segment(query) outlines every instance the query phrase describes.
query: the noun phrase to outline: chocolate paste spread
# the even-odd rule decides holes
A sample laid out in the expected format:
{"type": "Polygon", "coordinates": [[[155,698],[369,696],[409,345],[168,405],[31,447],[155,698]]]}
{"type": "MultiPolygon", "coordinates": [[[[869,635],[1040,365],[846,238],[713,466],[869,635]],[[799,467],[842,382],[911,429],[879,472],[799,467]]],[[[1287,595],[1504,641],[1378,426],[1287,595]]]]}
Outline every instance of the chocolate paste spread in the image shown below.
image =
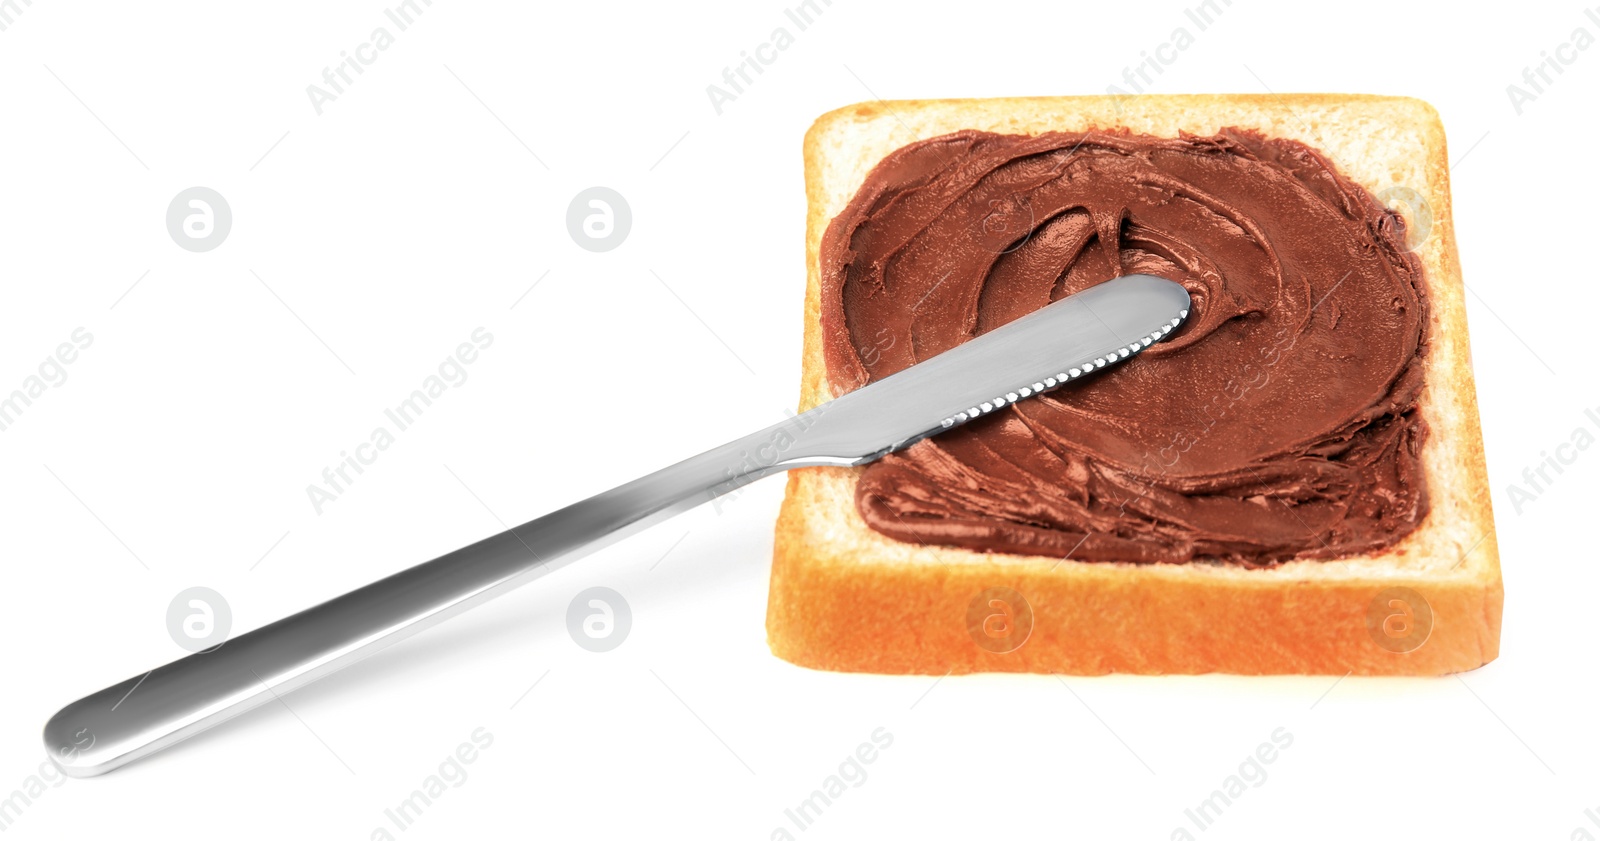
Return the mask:
{"type": "Polygon", "coordinates": [[[1427,304],[1421,265],[1405,248],[1404,222],[1307,145],[1228,129],[1214,137],[1158,138],[1119,133],[1012,136],[967,131],[911,144],[883,160],[825,232],[821,250],[821,315],[829,383],[837,395],[895,372],[1056,300],[1121,274],[1148,273],[1182,282],[1194,301],[1185,325],[1130,364],[1020,403],[871,463],[860,475],[856,504],[870,527],[897,539],[999,552],[1143,563],[1206,560],[1265,566],[1293,558],[1337,558],[1386,548],[1419,525],[1429,506],[1419,452],[1427,430],[1417,410],[1426,348],[1427,304]]]}

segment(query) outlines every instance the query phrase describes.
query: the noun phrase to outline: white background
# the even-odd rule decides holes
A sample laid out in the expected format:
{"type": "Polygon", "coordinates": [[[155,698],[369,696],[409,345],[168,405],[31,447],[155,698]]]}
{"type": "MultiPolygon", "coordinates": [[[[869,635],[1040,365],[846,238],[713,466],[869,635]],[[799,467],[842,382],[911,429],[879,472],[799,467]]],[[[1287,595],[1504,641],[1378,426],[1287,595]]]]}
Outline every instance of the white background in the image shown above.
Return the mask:
{"type": "Polygon", "coordinates": [[[1453,194],[1507,596],[1501,659],[1458,679],[885,677],[808,672],[770,656],[763,627],[778,479],[760,484],[721,511],[696,510],[215,731],[108,776],[50,786],[5,828],[6,838],[363,838],[479,726],[494,742],[403,836],[410,838],[695,836],[766,839],[779,826],[806,837],[1167,837],[1178,826],[1207,837],[1568,837],[1600,803],[1593,708],[1595,552],[1592,539],[1600,453],[1586,451],[1537,499],[1514,510],[1508,488],[1600,409],[1593,364],[1596,100],[1600,47],[1590,46],[1518,115],[1505,89],[1582,27],[1600,37],[1579,3],[1484,7],[1234,2],[1202,33],[1176,4],[833,4],[803,33],[784,19],[784,4],[500,4],[438,0],[318,116],[305,89],[382,24],[385,3],[18,3],[0,42],[0,392],[16,388],[78,326],[95,342],[0,438],[0,797],[25,784],[44,759],[39,728],[60,705],[182,654],[164,627],[168,602],[185,587],[211,586],[231,603],[235,632],[251,628],[779,419],[796,402],[804,272],[801,135],[823,111],[868,99],[1100,93],[1185,25],[1196,39],[1148,89],[1158,92],[1363,92],[1420,96],[1440,109],[1450,137],[1453,194]],[[480,325],[495,342],[433,407],[319,516],[304,492],[480,325]],[[617,589],[633,607],[633,633],[612,653],[582,651],[565,630],[567,602],[593,584],[617,589]],[[632,235],[609,254],[579,250],[564,226],[568,201],[594,184],[617,189],[633,208],[632,235]],[[208,254],[180,250],[163,227],[167,203],[194,184],[219,190],[234,211],[230,237],[208,254]],[[1203,834],[1184,817],[1281,726],[1294,742],[1203,834]],[[784,817],[880,727],[894,742],[803,834],[784,817]],[[796,41],[719,117],[704,89],[783,24],[796,41]]]}

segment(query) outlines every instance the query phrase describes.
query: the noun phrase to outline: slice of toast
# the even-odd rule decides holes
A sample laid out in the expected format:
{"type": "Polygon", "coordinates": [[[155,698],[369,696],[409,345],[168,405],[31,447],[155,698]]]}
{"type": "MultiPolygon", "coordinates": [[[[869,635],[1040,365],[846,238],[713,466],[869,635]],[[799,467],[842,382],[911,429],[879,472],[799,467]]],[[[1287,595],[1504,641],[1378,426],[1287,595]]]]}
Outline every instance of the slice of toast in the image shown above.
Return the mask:
{"type": "Polygon", "coordinates": [[[841,108],[819,118],[805,137],[808,271],[800,410],[831,399],[820,317],[820,251],[824,232],[881,159],[908,143],[965,129],[1014,134],[1118,128],[1159,137],[1210,135],[1230,126],[1299,141],[1326,154],[1342,174],[1389,202],[1405,219],[1425,272],[1430,336],[1419,409],[1429,430],[1421,456],[1431,507],[1421,525],[1386,551],[1368,556],[1290,561],[1263,570],[1224,562],[1138,564],[991,553],[899,541],[868,528],[854,499],[859,467],[793,470],[777,524],[767,626],[772,652],[801,666],[840,671],[936,674],[994,671],[1064,673],[1443,674],[1475,668],[1497,657],[1503,594],[1466,328],[1462,280],[1450,213],[1447,152],[1442,124],[1432,107],[1416,99],[1346,95],[1199,95],[875,102],[841,108]]]}

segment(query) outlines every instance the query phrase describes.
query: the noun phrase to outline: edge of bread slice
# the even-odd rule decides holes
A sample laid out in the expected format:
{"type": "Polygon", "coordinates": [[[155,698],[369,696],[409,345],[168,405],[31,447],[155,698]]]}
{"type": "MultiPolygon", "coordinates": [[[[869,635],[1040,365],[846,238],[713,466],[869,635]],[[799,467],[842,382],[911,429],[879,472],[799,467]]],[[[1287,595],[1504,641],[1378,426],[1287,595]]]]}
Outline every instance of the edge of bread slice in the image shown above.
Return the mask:
{"type": "Polygon", "coordinates": [[[995,671],[1065,673],[1442,674],[1475,668],[1497,657],[1503,594],[1467,334],[1462,280],[1450,212],[1447,148],[1442,124],[1434,108],[1418,99],[1356,95],[1151,95],[874,102],[843,107],[820,117],[805,136],[808,264],[800,411],[832,399],[822,351],[819,250],[825,228],[853,197],[869,170],[888,154],[914,141],[965,129],[1017,134],[1121,128],[1165,138],[1238,127],[1303,142],[1326,155],[1342,173],[1380,197],[1390,188],[1391,203],[1405,218],[1427,279],[1431,322],[1420,409],[1429,429],[1422,456],[1432,506],[1422,525],[1394,546],[1378,555],[1289,562],[1268,570],[1218,563],[1144,565],[990,553],[898,541],[872,530],[860,517],[854,497],[859,468],[808,468],[791,472],[777,525],[767,624],[773,654],[802,666],[838,671],[937,674],[995,671]],[[997,593],[1012,601],[1001,607],[1022,636],[1003,645],[982,644],[969,616],[997,593]]]}

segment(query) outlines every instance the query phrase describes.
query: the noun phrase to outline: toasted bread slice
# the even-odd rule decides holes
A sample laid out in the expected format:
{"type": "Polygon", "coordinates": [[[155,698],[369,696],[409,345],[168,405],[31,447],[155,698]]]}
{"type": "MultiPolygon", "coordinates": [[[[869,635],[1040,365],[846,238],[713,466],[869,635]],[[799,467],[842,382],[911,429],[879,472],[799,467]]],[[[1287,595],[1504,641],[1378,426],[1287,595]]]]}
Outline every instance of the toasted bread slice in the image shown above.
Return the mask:
{"type": "Polygon", "coordinates": [[[1429,294],[1429,340],[1420,410],[1429,430],[1421,455],[1432,507],[1420,526],[1383,553],[1329,560],[1295,560],[1262,570],[1221,562],[1146,565],[979,552],[897,541],[867,527],[855,504],[858,469],[816,468],[792,471],[777,526],[768,615],[769,646],[777,656],[807,667],[841,671],[935,674],[993,671],[1066,673],[1441,674],[1473,669],[1497,657],[1503,594],[1469,350],[1460,267],[1450,214],[1447,153],[1442,123],[1432,107],[1416,99],[1345,95],[1198,95],[874,102],[842,108],[820,117],[805,137],[808,271],[800,410],[831,399],[820,319],[820,246],[827,225],[854,196],[869,170],[889,153],[911,142],[966,129],[1016,134],[1120,128],[1162,138],[1239,127],[1305,143],[1327,155],[1344,175],[1381,197],[1388,187],[1418,246],[1429,294]],[[1008,624],[1009,642],[986,637],[984,621],[1008,624]]]}

